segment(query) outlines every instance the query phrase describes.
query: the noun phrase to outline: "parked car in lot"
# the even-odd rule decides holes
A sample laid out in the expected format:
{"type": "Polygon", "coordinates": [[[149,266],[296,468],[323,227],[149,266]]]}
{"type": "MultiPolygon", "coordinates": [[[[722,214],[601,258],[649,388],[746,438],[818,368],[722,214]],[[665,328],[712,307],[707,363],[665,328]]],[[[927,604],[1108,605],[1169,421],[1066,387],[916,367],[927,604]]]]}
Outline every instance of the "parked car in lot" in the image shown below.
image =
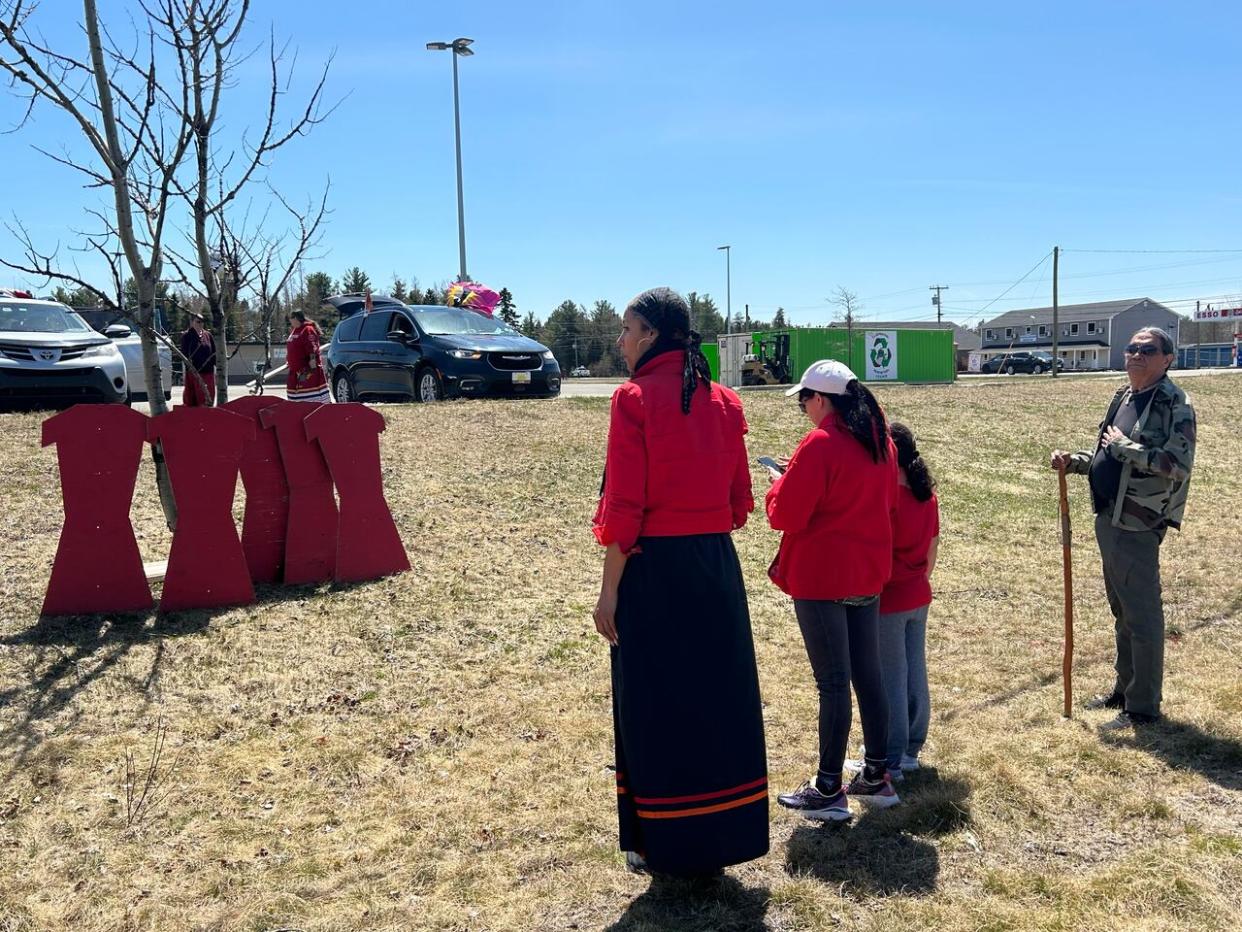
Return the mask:
{"type": "Polygon", "coordinates": [[[456,397],[555,397],[561,390],[561,370],[551,351],[495,318],[469,309],[440,306],[408,306],[381,296],[373,296],[373,311],[365,313],[362,296],[344,295],[327,299],[328,304],[347,315],[335,327],[326,355],[327,375],[336,401],[358,400],[367,397],[427,402],[456,397]]]}
{"type": "MultiPolygon", "coordinates": [[[[140,335],[138,326],[132,319],[119,315],[114,311],[77,308],[77,312],[92,328],[110,339],[120,352],[125,364],[130,401],[147,401],[147,393],[140,335]]],[[[165,401],[171,399],[172,381],[172,350],[160,341],[157,346],[165,401]]]]}
{"type": "Polygon", "coordinates": [[[111,340],[95,331],[72,309],[58,302],[35,299],[23,292],[0,293],[0,403],[45,407],[65,406],[82,402],[123,403],[128,399],[128,383],[124,358],[111,340]]]}
{"type": "Polygon", "coordinates": [[[571,370],[571,376],[576,377],[590,377],[590,372],[588,368],[584,366],[579,366],[571,370]]]}
{"type": "MultiPolygon", "coordinates": [[[[984,373],[997,373],[1014,374],[1018,373],[1041,374],[1052,369],[1053,361],[1051,353],[1018,351],[993,357],[982,364],[979,370],[984,373]]],[[[1057,371],[1063,371],[1064,367],[1063,361],[1057,360],[1057,371]]]]}

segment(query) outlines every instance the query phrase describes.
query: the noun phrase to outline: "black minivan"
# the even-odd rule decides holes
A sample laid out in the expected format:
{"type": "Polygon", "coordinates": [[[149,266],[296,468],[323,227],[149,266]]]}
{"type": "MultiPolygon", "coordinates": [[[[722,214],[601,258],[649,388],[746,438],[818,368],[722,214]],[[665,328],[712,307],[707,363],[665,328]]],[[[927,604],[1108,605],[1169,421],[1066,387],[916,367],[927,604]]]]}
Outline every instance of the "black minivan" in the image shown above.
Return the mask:
{"type": "Polygon", "coordinates": [[[561,391],[561,371],[551,351],[496,318],[469,309],[443,306],[410,306],[382,296],[374,296],[370,313],[362,310],[363,297],[350,295],[329,298],[326,302],[347,316],[335,327],[324,363],[334,398],[340,403],[369,397],[427,402],[458,397],[556,397],[561,391]]]}

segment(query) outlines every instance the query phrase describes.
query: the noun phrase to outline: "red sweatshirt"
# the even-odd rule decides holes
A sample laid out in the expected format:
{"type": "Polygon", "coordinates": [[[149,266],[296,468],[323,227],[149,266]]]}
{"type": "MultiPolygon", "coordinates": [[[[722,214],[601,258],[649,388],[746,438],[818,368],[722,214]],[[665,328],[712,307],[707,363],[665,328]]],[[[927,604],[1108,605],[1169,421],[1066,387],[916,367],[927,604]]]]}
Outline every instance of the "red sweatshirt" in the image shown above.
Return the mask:
{"type": "Polygon", "coordinates": [[[892,560],[891,512],[897,489],[896,451],[889,440],[887,460],[876,463],[839,417],[832,413],[800,443],[783,475],[770,487],[765,504],[771,528],[784,532],[778,553],[768,572],[776,586],[797,599],[826,600],[879,595],[889,577],[892,560]]]}
{"type": "Polygon", "coordinates": [[[748,429],[737,394],[713,382],[708,392],[701,387],[695,391],[689,414],[682,414],[681,400],[684,353],[674,351],[658,355],[643,365],[630,381],[619,387],[613,396],[607,450],[605,486],[594,520],[593,532],[601,545],[616,543],[629,553],[640,536],[666,537],[729,532],[744,525],[754,505],[744,436],[748,429]]]}
{"type": "Polygon", "coordinates": [[[940,535],[938,501],[934,493],[928,501],[919,502],[908,486],[899,484],[893,522],[892,576],[881,594],[880,612],[886,614],[910,611],[932,603],[932,589],[928,576],[928,557],[931,541],[940,535]]]}

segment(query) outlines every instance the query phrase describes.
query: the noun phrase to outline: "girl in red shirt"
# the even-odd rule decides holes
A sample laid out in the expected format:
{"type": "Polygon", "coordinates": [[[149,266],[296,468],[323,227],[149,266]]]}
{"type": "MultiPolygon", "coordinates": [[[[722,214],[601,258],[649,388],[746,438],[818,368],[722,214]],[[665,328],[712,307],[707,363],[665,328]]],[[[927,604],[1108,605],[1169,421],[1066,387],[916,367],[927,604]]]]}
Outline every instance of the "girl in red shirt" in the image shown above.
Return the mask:
{"type": "Polygon", "coordinates": [[[744,435],[748,429],[737,394],[713,382],[690,323],[688,303],[669,288],[657,288],[637,296],[626,309],[618,348],[633,376],[613,396],[602,497],[594,521],[594,535],[606,549],[600,596],[594,614],[597,631],[610,643],[620,845],[630,868],[687,876],[713,874],[725,866],[760,857],[768,851],[767,773],[760,697],[746,594],[730,531],[743,526],[754,507],[744,435]]]}
{"type": "Polygon", "coordinates": [[[887,760],[888,772],[900,779],[902,773],[918,769],[918,756],[926,739],[930,715],[930,700],[925,651],[926,623],[932,595],[930,580],[937,558],[939,530],[939,512],[934,479],[918,451],[914,435],[906,425],[895,422],[890,425],[899,467],[897,501],[893,524],[892,576],[881,594],[879,628],[880,662],[889,706],[887,760]]]}
{"type": "Polygon", "coordinates": [[[321,356],[321,335],[316,323],[308,321],[303,311],[294,311],[290,313],[291,332],[287,341],[287,396],[290,401],[327,403],[331,401],[321,356]]]}
{"type": "Polygon", "coordinates": [[[810,819],[842,821],[850,818],[847,795],[883,808],[899,802],[885,768],[888,713],[880,670],[878,636],[879,595],[889,577],[892,557],[891,511],[896,491],[896,457],[884,413],[872,394],[843,363],[828,360],[813,364],[787,395],[799,395],[799,406],[815,426],[800,443],[783,474],[776,478],[767,496],[766,507],[771,528],[783,532],[780,549],[769,571],[774,582],[792,597],[819,693],[819,768],[816,776],[794,792],[780,796],[778,802],[810,819]],[[868,755],[863,768],[846,789],[841,782],[851,718],[850,682],[857,696],[868,755]]]}

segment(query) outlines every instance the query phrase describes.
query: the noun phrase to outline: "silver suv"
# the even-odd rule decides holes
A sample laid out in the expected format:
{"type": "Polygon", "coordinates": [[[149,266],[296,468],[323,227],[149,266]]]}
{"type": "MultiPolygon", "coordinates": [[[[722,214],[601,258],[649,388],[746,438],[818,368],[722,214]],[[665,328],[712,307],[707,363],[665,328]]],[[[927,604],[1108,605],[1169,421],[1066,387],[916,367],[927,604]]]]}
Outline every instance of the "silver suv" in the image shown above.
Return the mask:
{"type": "MultiPolygon", "coordinates": [[[[129,401],[148,401],[141,341],[137,325],[130,319],[114,311],[76,307],[72,309],[98,332],[109,338],[118,349],[125,363],[127,381],[129,388],[129,401]]],[[[155,345],[160,364],[164,400],[171,400],[172,378],[172,352],[162,340],[155,345]]],[[[162,314],[156,313],[156,327],[160,335],[164,334],[162,314]]]]}
{"type": "Polygon", "coordinates": [[[82,402],[124,403],[127,399],[128,391],[125,363],[120,351],[110,340],[90,328],[82,318],[65,305],[53,301],[37,300],[22,292],[0,292],[0,404],[18,403],[38,407],[62,406],[82,402]]]}

